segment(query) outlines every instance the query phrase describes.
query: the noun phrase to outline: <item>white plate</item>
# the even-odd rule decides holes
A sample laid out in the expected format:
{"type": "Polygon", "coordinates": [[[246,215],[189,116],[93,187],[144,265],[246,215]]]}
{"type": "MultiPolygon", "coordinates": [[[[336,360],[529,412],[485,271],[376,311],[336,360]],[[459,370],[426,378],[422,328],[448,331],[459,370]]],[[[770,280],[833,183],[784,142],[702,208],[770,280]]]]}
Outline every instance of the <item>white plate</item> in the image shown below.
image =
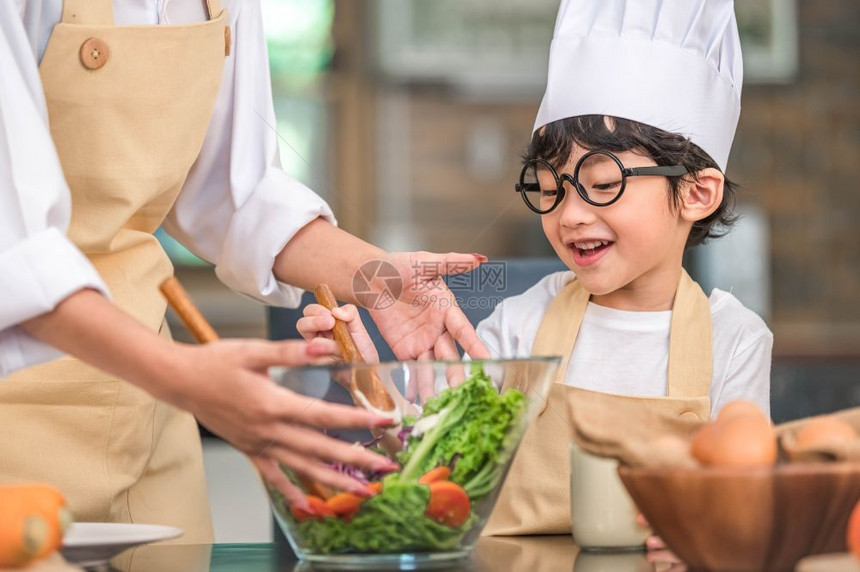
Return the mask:
{"type": "Polygon", "coordinates": [[[114,523],[73,523],[66,532],[63,539],[62,554],[67,561],[83,566],[91,566],[105,562],[127,549],[138,545],[175,538],[183,534],[182,529],[174,527],[144,524],[114,523]]]}

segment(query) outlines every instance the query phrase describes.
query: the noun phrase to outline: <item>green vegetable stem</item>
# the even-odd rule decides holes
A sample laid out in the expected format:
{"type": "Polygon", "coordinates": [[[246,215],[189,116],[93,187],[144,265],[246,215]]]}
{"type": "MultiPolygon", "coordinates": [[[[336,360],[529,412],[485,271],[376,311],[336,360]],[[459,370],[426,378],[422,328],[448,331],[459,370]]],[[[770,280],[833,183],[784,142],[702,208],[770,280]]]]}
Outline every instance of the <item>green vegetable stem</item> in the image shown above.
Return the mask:
{"type": "Polygon", "coordinates": [[[510,455],[512,442],[517,437],[511,429],[524,409],[525,399],[521,391],[511,390],[501,396],[478,362],[472,366],[471,377],[458,387],[446,390],[426,403],[422,417],[440,413],[440,419],[425,435],[408,438],[408,447],[398,457],[403,469],[399,477],[404,482],[418,479],[421,475],[437,466],[449,464],[456,454],[460,454],[451,476],[452,481],[463,486],[473,502],[478,502],[490,493],[500,477],[502,470],[510,455]]]}

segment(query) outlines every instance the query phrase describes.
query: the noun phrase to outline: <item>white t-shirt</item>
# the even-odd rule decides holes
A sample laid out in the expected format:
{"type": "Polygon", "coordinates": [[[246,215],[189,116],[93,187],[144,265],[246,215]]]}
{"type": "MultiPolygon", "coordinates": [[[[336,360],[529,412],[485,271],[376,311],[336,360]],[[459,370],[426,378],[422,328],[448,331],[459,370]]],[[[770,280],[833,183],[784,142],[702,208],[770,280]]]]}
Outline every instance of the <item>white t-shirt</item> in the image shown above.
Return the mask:
{"type": "MultiPolygon", "coordinates": [[[[667,395],[667,373],[671,311],[645,312],[625,311],[605,307],[589,302],[565,377],[566,384],[587,389],[624,395],[663,396],[667,395]]],[[[727,403],[736,399],[745,399],[758,404],[769,416],[771,354],[773,337],[763,320],[729,293],[714,288],[709,298],[712,315],[713,377],[710,392],[712,418],[727,403]]],[[[574,276],[572,272],[564,271],[548,275],[522,294],[505,299],[477,328],[478,335],[494,358],[530,356],[534,340],[547,308],[551,301],[574,276]]]]}

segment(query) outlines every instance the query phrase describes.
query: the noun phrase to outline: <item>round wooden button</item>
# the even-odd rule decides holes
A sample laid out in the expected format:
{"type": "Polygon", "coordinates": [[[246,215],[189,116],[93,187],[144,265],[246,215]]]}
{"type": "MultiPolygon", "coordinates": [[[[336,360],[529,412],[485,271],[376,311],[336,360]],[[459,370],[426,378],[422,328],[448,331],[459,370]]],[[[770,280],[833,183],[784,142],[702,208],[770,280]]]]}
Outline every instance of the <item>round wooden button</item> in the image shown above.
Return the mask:
{"type": "Polygon", "coordinates": [[[80,58],[83,65],[90,70],[95,70],[101,68],[107,61],[109,57],[109,50],[107,44],[103,41],[97,38],[88,38],[82,45],[80,51],[80,58]]]}

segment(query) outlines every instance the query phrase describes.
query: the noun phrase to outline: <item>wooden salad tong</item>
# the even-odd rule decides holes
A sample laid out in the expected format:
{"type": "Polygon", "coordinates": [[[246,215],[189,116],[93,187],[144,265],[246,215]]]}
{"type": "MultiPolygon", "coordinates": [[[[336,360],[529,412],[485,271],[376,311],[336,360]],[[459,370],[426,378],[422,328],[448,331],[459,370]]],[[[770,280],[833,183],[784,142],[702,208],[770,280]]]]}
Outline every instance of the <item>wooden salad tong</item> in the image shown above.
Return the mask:
{"type": "MultiPolygon", "coordinates": [[[[198,343],[204,344],[219,340],[218,335],[196,307],[185,289],[174,276],[170,276],[161,283],[160,290],[167,300],[169,305],[198,343]]],[[[293,472],[309,493],[328,499],[335,495],[336,491],[327,485],[318,482],[297,472],[293,472]]]]}
{"type": "MultiPolygon", "coordinates": [[[[391,396],[385,385],[380,379],[373,366],[354,368],[350,376],[348,389],[356,404],[372,410],[384,416],[391,416],[399,425],[402,415],[400,409],[391,396]]],[[[350,363],[363,364],[365,361],[349,331],[345,322],[335,318],[335,325],[333,329],[333,335],[343,355],[345,362],[350,363]]],[[[316,301],[329,310],[339,307],[337,301],[328,285],[320,284],[314,290],[316,301]]]]}

